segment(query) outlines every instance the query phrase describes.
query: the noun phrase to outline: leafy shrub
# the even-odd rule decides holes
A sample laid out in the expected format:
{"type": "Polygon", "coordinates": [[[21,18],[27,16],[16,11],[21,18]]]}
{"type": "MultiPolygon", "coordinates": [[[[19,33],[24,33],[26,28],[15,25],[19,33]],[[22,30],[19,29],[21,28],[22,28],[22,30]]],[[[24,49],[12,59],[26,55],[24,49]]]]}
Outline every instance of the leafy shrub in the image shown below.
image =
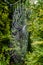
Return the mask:
{"type": "Polygon", "coordinates": [[[33,46],[32,44],[33,50],[33,52],[31,54],[30,52],[26,54],[25,61],[26,65],[43,65],[43,44],[34,44],[33,46]]]}

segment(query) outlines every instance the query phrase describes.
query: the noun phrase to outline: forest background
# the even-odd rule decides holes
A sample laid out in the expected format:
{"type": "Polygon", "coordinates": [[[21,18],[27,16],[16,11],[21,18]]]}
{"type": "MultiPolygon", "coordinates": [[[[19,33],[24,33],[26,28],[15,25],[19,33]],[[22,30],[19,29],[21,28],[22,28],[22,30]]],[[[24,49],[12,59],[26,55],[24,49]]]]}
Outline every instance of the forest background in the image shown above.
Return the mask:
{"type": "MultiPolygon", "coordinates": [[[[43,65],[43,0],[37,0],[35,3],[34,1],[32,2],[28,0],[24,1],[26,0],[23,0],[23,3],[25,1],[26,10],[27,8],[29,12],[30,9],[31,13],[29,14],[28,15],[28,19],[26,23],[27,27],[27,31],[30,32],[31,32],[30,38],[29,41],[31,38],[32,43],[31,41],[32,52],[28,51],[25,56],[24,59],[24,63],[21,65],[43,65]],[[37,3],[36,4],[36,2],[37,2],[37,3]]],[[[11,30],[12,18],[14,5],[11,9],[10,6],[7,2],[4,1],[6,0],[0,0],[0,65],[11,65],[9,64],[10,60],[10,55],[8,53],[9,49],[10,50],[12,49],[8,48],[9,42],[10,44],[11,34],[11,30]]],[[[9,0],[9,3],[15,4],[13,3],[17,2],[13,0],[9,0]]],[[[12,65],[20,65],[18,63],[16,64],[12,63],[12,65]]]]}

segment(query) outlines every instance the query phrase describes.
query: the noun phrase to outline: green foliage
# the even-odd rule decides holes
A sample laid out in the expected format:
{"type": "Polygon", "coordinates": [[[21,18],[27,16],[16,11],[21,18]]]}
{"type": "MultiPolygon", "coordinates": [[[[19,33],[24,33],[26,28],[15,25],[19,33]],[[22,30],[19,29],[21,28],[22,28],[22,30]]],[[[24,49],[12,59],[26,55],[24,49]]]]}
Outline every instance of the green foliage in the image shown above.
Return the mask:
{"type": "MultiPolygon", "coordinates": [[[[25,4],[26,8],[26,13],[28,14],[27,17],[26,23],[27,27],[27,31],[30,32],[31,32],[30,38],[33,42],[34,43],[30,45],[32,45],[32,49],[33,51],[31,54],[29,51],[26,55],[24,59],[25,63],[22,65],[26,65],[24,64],[29,65],[43,65],[43,43],[40,41],[43,41],[43,0],[37,0],[39,1],[35,4],[31,4],[29,1],[31,0],[26,0],[25,4]],[[37,44],[36,42],[37,40],[37,44]]],[[[11,33],[10,27],[11,28],[12,19],[9,17],[10,13],[13,13],[13,9],[11,9],[16,7],[14,6],[11,8],[9,8],[9,6],[7,2],[2,2],[4,1],[0,0],[0,65],[9,65],[10,57],[10,55],[8,53],[9,50],[11,50],[11,48],[8,48],[8,44],[10,44],[11,34],[10,36],[11,33]]],[[[13,3],[12,4],[16,2],[15,0],[9,0],[9,3],[13,3]]],[[[23,1],[24,1],[25,0],[23,0],[23,1]]],[[[29,41],[30,41],[30,40],[29,39],[29,41]]],[[[18,64],[17,63],[17,65],[18,65],[18,64]]]]}
{"type": "MultiPolygon", "coordinates": [[[[43,34],[42,36],[43,32],[43,5],[41,0],[41,4],[39,1],[38,3],[29,5],[31,7],[27,8],[30,12],[31,11],[29,18],[29,19],[26,24],[27,24],[27,31],[31,31],[32,32],[31,37],[31,38],[33,41],[37,40],[35,41],[39,40],[43,40],[43,34]],[[39,32],[39,33],[38,34],[38,32],[39,32]]],[[[28,15],[29,15],[29,14],[28,13],[28,15]]]]}
{"type": "Polygon", "coordinates": [[[37,44],[35,45],[36,44],[32,45],[33,49],[33,52],[31,54],[30,52],[26,54],[25,61],[26,65],[43,65],[43,44],[37,44]]]}
{"type": "MultiPolygon", "coordinates": [[[[43,1],[41,0],[37,0],[39,1],[35,4],[28,5],[31,7],[27,8],[27,9],[31,11],[31,13],[29,17],[30,18],[27,22],[26,25],[27,23],[27,31],[29,32],[30,30],[31,34],[31,37],[30,37],[33,42],[32,47],[33,52],[31,54],[30,52],[26,54],[25,59],[25,64],[28,65],[43,65],[43,1]]],[[[28,13],[28,15],[29,15],[29,14],[28,13]]]]}
{"type": "Polygon", "coordinates": [[[10,21],[11,23],[9,16],[9,9],[7,4],[2,1],[1,0],[0,7],[0,65],[8,65],[9,63],[10,56],[9,55],[7,49],[8,49],[8,45],[10,42],[10,21]]]}
{"type": "Polygon", "coordinates": [[[7,54],[6,53],[6,58],[2,52],[0,55],[0,60],[1,58],[0,63],[0,65],[8,65],[9,63],[10,56],[7,54]]]}

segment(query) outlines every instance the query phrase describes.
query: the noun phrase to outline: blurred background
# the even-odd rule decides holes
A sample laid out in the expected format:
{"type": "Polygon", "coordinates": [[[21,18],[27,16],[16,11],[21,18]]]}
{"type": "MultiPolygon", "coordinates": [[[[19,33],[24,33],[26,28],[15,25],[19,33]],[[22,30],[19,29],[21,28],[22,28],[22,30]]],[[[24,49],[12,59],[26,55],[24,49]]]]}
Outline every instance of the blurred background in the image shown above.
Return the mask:
{"type": "Polygon", "coordinates": [[[0,65],[43,65],[43,0],[0,0],[0,65]]]}

